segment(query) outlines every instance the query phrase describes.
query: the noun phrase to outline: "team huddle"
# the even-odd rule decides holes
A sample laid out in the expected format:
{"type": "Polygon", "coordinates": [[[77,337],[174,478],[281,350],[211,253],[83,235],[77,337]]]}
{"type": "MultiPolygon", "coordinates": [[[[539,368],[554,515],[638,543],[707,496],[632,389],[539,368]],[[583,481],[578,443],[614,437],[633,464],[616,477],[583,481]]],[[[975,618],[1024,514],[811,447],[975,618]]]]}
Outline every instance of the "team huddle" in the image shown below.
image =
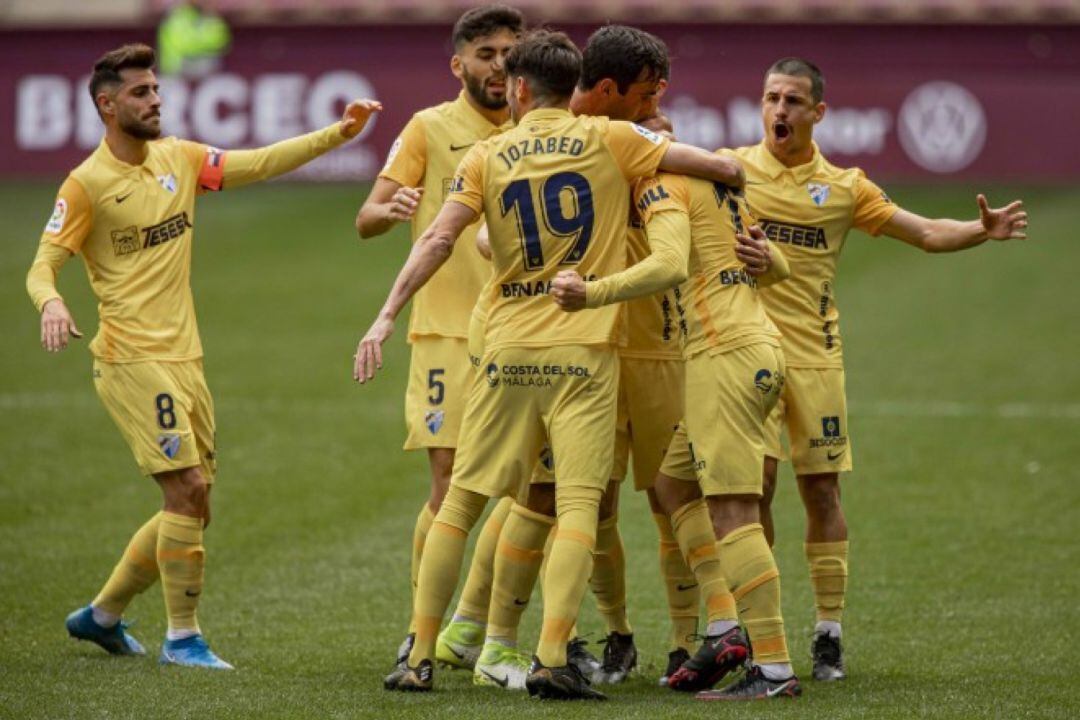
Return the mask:
{"type": "MultiPolygon", "coordinates": [[[[848,579],[848,541],[838,475],[853,468],[834,281],[839,250],[852,227],[938,253],[1026,235],[1027,217],[1019,201],[995,210],[979,195],[979,220],[928,219],[899,208],[858,169],[838,169],[821,156],[811,134],[826,112],[820,69],[804,59],[783,58],[765,70],[760,145],[710,152],[679,143],[658,107],[671,75],[667,49],[658,38],[635,28],[608,24],[595,32],[581,51],[559,31],[525,31],[522,14],[502,5],[466,12],[454,26],[451,68],[464,88],[457,99],[417,112],[402,131],[355,223],[362,238],[382,234],[400,222],[411,222],[413,248],[375,321],[356,348],[354,379],[372,381],[398,314],[412,300],[406,448],[428,451],[432,488],[417,517],[412,544],[412,613],[386,689],[422,692],[433,689],[435,663],[472,670],[474,682],[554,699],[605,699],[595,686],[625,681],[639,659],[627,610],[624,551],[618,524],[619,490],[629,471],[648,501],[659,535],[660,568],[669,608],[668,663],[659,684],[707,700],[761,700],[803,693],[788,655],[770,509],[779,459],[791,460],[808,517],[805,549],[816,606],[812,677],[823,682],[845,677],[840,627],[848,579]],[[593,657],[575,627],[587,587],[608,629],[602,658],[593,657]],[[518,647],[517,628],[540,579],[544,618],[535,652],[518,647]],[[444,625],[465,558],[466,543],[490,503],[457,604],[444,625]]],[[[28,277],[28,290],[41,315],[42,343],[53,352],[80,335],[54,283],[59,269],[74,253],[82,253],[100,306],[100,329],[92,344],[95,388],[146,473],[162,487],[164,507],[138,530],[96,599],[67,617],[68,633],[121,656],[145,653],[121,619],[129,602],[161,578],[169,624],[160,663],[230,669],[208,646],[197,621],[215,464],[213,404],[202,374],[202,356],[189,283],[194,197],[285,173],[356,136],[379,103],[355,100],[333,126],[261,149],[227,152],[175,138],[161,139],[153,51],[126,45],[98,60],[89,88],[107,131],[99,148],[65,180],[28,277]]]]}

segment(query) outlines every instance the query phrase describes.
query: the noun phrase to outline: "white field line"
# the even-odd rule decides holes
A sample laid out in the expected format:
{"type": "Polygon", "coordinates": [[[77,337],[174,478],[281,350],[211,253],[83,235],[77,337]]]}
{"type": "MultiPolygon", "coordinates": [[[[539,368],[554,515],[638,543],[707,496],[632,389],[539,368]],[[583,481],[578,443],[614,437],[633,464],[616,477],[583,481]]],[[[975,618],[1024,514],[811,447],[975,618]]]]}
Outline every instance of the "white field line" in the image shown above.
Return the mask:
{"type": "MultiPolygon", "coordinates": [[[[984,418],[1026,420],[1080,420],[1080,403],[1047,403],[1011,402],[998,404],[954,401],[923,401],[903,400],[860,401],[853,398],[849,403],[851,415],[877,417],[949,418],[984,418]]],[[[281,398],[260,398],[216,397],[216,403],[219,408],[231,411],[288,411],[300,413],[312,413],[371,412],[373,404],[365,401],[361,393],[355,393],[354,397],[337,400],[293,400],[281,398]]],[[[97,405],[99,399],[91,392],[64,393],[54,392],[0,393],[0,411],[15,410],[29,410],[97,405]]],[[[385,414],[385,408],[379,408],[379,415],[385,414]]]]}

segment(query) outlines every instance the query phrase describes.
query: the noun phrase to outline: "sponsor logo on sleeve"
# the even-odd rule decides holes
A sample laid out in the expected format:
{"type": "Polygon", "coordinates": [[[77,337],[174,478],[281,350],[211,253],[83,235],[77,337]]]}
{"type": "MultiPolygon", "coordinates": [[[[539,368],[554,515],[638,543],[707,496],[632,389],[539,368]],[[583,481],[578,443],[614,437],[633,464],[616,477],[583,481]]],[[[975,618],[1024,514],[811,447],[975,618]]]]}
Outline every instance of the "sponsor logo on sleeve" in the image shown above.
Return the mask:
{"type": "Polygon", "coordinates": [[[640,135],[652,143],[658,145],[663,141],[663,138],[659,135],[635,123],[636,124],[632,124],[633,129],[640,135]]]}
{"type": "Polygon", "coordinates": [[[59,198],[56,202],[53,212],[45,228],[46,232],[53,234],[58,234],[62,231],[66,217],[68,208],[67,201],[63,198],[59,198]]]}

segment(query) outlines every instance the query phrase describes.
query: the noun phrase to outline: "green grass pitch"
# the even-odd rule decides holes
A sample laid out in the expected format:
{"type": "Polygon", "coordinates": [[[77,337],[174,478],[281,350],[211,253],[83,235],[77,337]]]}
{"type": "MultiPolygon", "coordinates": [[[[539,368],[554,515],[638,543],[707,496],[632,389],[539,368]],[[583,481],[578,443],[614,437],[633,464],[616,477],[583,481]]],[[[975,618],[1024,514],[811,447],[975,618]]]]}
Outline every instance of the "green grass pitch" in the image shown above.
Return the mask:
{"type": "MultiPolygon", "coordinates": [[[[796,669],[807,680],[801,700],[754,707],[716,707],[654,687],[665,657],[666,616],[652,524],[643,497],[624,491],[621,526],[627,546],[630,602],[643,667],[602,706],[545,704],[471,685],[466,674],[437,672],[437,693],[407,697],[380,689],[407,617],[407,560],[413,520],[426,491],[426,460],[400,450],[407,357],[402,321],[388,352],[388,371],[366,388],[351,383],[351,356],[407,251],[406,232],[358,243],[351,223],[366,187],[271,185],[202,199],[195,221],[194,287],[206,353],[206,373],[217,403],[220,461],[201,621],[214,648],[239,669],[227,674],[159,668],[154,660],[165,630],[162,598],[156,587],[135,601],[128,614],[151,657],[120,660],[66,638],[64,615],[92,598],[133,531],[160,504],[158,491],[138,470],[93,391],[86,340],[55,357],[39,349],[37,317],[24,292],[24,276],[52,204],[54,183],[1,185],[0,312],[4,333],[0,363],[0,718],[490,718],[528,711],[532,717],[1067,718],[1079,715],[1078,512],[1080,508],[1080,372],[1077,368],[1080,246],[1075,240],[1080,189],[990,188],[994,204],[1024,195],[1031,214],[1031,242],[987,246],[956,256],[929,257],[895,242],[853,234],[841,264],[838,298],[842,312],[856,470],[843,484],[853,546],[845,639],[850,678],[829,687],[810,682],[808,648],[813,618],[802,544],[803,517],[789,470],[784,470],[777,511],[785,616],[796,669]]],[[[974,216],[974,190],[897,187],[893,199],[927,216],[974,216]]],[[[60,284],[83,331],[92,336],[97,314],[78,260],[67,267],[60,284]]],[[[587,597],[581,627],[598,639],[603,629],[587,597]]],[[[538,600],[528,614],[523,640],[537,637],[538,600]]]]}

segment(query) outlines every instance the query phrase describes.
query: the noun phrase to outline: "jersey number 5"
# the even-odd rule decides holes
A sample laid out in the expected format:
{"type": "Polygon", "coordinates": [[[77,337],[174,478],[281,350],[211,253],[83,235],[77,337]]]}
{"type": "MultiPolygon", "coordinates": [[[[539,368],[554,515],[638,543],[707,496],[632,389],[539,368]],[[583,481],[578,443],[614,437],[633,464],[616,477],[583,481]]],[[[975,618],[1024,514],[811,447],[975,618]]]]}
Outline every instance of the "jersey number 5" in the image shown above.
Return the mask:
{"type": "MultiPolygon", "coordinates": [[[[552,235],[563,238],[573,238],[572,246],[560,261],[560,265],[575,265],[581,261],[590,243],[594,221],[594,211],[592,191],[588,181],[577,172],[561,172],[546,178],[541,188],[541,214],[546,230],[552,235]],[[572,198],[569,208],[564,207],[563,199],[566,189],[572,198]]],[[[510,183],[501,195],[501,209],[503,217],[515,210],[526,271],[542,269],[545,265],[538,220],[534,204],[531,184],[528,179],[521,179],[510,183]]]]}

